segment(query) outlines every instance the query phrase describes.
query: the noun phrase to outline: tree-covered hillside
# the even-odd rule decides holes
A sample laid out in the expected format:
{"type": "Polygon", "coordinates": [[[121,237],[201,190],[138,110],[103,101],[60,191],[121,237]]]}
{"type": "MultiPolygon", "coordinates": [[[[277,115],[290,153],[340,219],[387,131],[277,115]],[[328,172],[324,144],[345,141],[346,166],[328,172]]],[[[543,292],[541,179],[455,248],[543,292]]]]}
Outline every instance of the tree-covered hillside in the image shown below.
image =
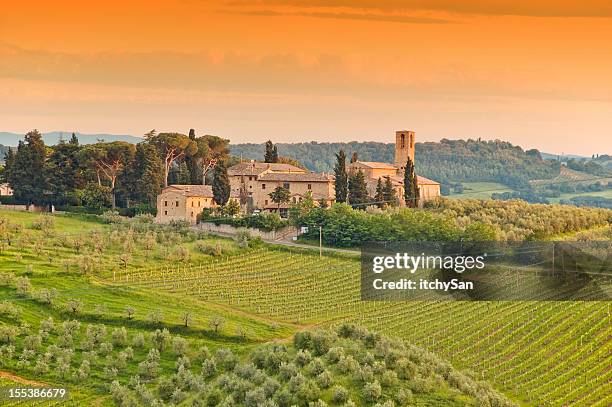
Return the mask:
{"type": "MultiPolygon", "coordinates": [[[[446,184],[462,182],[497,182],[512,186],[523,186],[531,179],[548,179],[558,175],[560,166],[558,162],[543,159],[537,150],[524,151],[521,147],[502,141],[462,140],[448,140],[444,139],[439,142],[416,143],[416,169],[419,174],[446,184]]],[[[394,162],[394,144],[373,142],[325,143],[310,142],[293,144],[281,143],[276,145],[280,155],[290,157],[298,160],[311,170],[331,172],[335,163],[335,153],[342,149],[350,156],[355,152],[362,161],[394,162]]],[[[248,159],[263,159],[264,151],[264,144],[240,144],[231,146],[232,155],[248,159]]]]}
{"type": "Polygon", "coordinates": [[[0,164],[4,162],[5,156],[8,153],[9,147],[4,145],[0,144],[0,164]]]}

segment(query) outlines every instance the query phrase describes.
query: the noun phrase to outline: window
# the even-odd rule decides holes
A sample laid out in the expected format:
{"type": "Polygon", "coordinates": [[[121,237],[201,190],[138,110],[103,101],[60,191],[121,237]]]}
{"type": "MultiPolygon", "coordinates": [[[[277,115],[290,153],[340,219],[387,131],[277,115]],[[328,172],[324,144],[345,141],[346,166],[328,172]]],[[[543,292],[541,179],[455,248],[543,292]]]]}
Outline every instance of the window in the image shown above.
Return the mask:
{"type": "Polygon", "coordinates": [[[297,201],[295,196],[291,199],[293,199],[293,203],[296,203],[297,201]]]}
{"type": "Polygon", "coordinates": [[[410,148],[413,148],[414,139],[414,135],[411,135],[410,138],[410,148]]]}
{"type": "Polygon", "coordinates": [[[191,212],[191,217],[194,217],[194,212],[191,212]]]}
{"type": "Polygon", "coordinates": [[[310,190],[312,189],[312,185],[311,184],[307,184],[307,189],[310,190]]]}
{"type": "Polygon", "coordinates": [[[164,201],[164,206],[168,207],[166,206],[168,206],[168,201],[164,201]]]}
{"type": "Polygon", "coordinates": [[[265,205],[268,205],[268,200],[265,200],[265,205]]]}
{"type": "Polygon", "coordinates": [[[176,206],[178,209],[179,205],[179,201],[176,201],[176,206]]]}
{"type": "Polygon", "coordinates": [[[400,148],[403,149],[405,148],[405,135],[403,134],[401,134],[400,139],[400,148]]]}
{"type": "Polygon", "coordinates": [[[262,190],[265,190],[266,188],[266,184],[264,184],[266,183],[262,184],[262,190]]]}
{"type": "Polygon", "coordinates": [[[252,181],[252,176],[249,176],[249,181],[252,181]]]}
{"type": "Polygon", "coordinates": [[[284,183],[283,186],[285,189],[290,189],[290,184],[288,183],[284,183]]]}
{"type": "Polygon", "coordinates": [[[201,205],[201,201],[199,199],[198,201],[198,207],[202,206],[201,205]]]}
{"type": "Polygon", "coordinates": [[[166,211],[164,211],[164,215],[167,215],[169,213],[166,211]]]}
{"type": "Polygon", "coordinates": [[[195,206],[195,202],[194,201],[190,202],[193,204],[190,206],[194,207],[195,206]]]}

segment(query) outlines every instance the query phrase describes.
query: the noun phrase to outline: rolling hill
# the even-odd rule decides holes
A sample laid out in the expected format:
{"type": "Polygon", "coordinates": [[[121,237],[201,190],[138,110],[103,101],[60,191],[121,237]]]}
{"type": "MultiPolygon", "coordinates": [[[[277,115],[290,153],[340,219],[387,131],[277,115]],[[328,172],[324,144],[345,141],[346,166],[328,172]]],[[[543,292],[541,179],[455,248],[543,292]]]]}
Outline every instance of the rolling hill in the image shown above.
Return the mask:
{"type": "MultiPolygon", "coordinates": [[[[109,142],[116,141],[126,141],[132,143],[139,143],[143,138],[130,135],[98,134],[84,134],[75,132],[81,144],[92,144],[102,140],[109,142]]],[[[46,145],[55,145],[62,138],[66,141],[70,139],[72,132],[56,131],[43,133],[43,139],[46,145]]],[[[20,140],[23,140],[24,134],[13,133],[9,132],[0,132],[0,144],[7,146],[16,146],[20,140]]]]}

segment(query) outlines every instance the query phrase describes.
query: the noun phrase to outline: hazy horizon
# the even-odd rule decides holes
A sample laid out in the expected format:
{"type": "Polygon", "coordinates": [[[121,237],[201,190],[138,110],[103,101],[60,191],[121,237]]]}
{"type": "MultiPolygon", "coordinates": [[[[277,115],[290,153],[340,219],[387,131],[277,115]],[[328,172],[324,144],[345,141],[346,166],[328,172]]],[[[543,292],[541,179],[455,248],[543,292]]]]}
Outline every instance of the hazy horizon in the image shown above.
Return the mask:
{"type": "Polygon", "coordinates": [[[7,4],[0,17],[0,131],[24,133],[36,127],[43,132],[71,129],[88,134],[97,133],[141,135],[150,130],[187,132],[192,127],[199,134],[214,134],[230,139],[232,143],[290,142],[373,141],[393,143],[395,129],[416,130],[417,141],[438,141],[442,139],[501,139],[523,147],[555,154],[611,154],[612,148],[612,48],[608,43],[612,35],[612,5],[602,0],[577,2],[544,0],[540,2],[517,1],[485,2],[481,1],[353,0],[261,0],[256,2],[179,0],[160,3],[140,0],[126,3],[115,0],[84,3],[75,0],[37,1],[7,4]]]}

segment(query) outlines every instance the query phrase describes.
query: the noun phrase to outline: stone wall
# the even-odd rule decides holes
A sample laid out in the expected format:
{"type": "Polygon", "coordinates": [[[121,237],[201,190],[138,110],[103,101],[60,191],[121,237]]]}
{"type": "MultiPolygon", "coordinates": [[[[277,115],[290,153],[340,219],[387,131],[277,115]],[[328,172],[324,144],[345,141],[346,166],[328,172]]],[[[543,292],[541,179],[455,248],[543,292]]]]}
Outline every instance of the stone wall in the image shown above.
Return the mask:
{"type": "Polygon", "coordinates": [[[260,237],[264,240],[275,240],[291,234],[295,235],[295,228],[290,226],[274,231],[265,231],[255,228],[237,228],[233,226],[225,224],[221,224],[217,225],[211,222],[203,222],[194,227],[201,230],[213,233],[217,233],[231,236],[235,235],[240,231],[247,231],[252,237],[260,237]]]}

